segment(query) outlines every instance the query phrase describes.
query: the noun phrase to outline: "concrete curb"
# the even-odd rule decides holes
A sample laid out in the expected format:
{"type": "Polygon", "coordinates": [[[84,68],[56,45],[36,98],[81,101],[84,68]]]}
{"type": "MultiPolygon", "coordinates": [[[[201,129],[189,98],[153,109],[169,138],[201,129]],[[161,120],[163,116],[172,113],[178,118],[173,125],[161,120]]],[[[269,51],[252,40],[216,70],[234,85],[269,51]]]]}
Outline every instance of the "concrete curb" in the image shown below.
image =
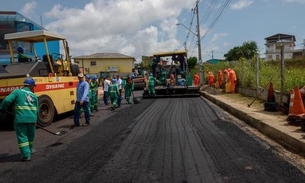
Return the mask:
{"type": "Polygon", "coordinates": [[[289,131],[283,131],[279,129],[274,126],[268,124],[262,120],[255,118],[253,114],[252,115],[247,113],[247,112],[242,111],[242,109],[237,109],[226,103],[217,99],[211,95],[205,92],[201,92],[201,96],[202,96],[223,109],[224,110],[230,113],[230,114],[243,121],[247,124],[255,128],[260,132],[265,135],[274,140],[283,146],[290,149],[303,156],[305,156],[305,142],[304,137],[297,138],[291,135],[289,131]]]}

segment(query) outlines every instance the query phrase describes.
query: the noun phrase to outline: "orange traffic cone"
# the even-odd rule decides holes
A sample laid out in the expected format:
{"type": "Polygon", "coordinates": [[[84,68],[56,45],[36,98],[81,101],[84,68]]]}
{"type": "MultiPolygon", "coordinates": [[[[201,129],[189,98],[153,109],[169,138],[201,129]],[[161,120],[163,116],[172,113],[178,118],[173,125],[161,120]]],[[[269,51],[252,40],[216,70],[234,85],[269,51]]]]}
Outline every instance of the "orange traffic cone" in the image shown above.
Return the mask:
{"type": "Polygon", "coordinates": [[[290,89],[290,94],[289,109],[289,113],[287,114],[293,113],[293,109],[294,97],[295,94],[293,88],[291,91],[290,89]]]}
{"type": "Polygon", "coordinates": [[[288,115],[291,116],[297,116],[301,117],[304,116],[305,112],[305,111],[301,95],[299,88],[300,87],[295,87],[294,91],[295,95],[294,93],[294,98],[293,105],[291,109],[293,111],[288,115]]]}
{"type": "Polygon", "coordinates": [[[271,102],[269,103],[275,102],[275,97],[274,93],[273,84],[274,83],[270,82],[268,92],[267,102],[271,102]]]}

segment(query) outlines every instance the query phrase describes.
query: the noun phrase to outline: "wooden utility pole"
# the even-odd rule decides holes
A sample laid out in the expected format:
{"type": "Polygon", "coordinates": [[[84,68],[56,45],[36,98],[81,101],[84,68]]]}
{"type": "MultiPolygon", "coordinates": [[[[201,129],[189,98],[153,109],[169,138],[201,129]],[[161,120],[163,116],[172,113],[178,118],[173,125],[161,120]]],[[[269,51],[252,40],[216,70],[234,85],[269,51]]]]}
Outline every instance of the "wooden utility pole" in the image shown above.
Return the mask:
{"type": "Polygon", "coordinates": [[[280,101],[280,105],[283,105],[283,100],[284,84],[284,47],[281,43],[280,49],[281,47],[281,90],[280,101]]]}
{"type": "Polygon", "coordinates": [[[196,36],[197,34],[198,44],[198,54],[199,66],[200,82],[200,86],[202,86],[204,82],[203,68],[203,64],[201,50],[201,45],[200,30],[199,13],[199,7],[198,9],[199,0],[197,0],[196,5],[195,11],[197,15],[197,32],[196,36]]]}

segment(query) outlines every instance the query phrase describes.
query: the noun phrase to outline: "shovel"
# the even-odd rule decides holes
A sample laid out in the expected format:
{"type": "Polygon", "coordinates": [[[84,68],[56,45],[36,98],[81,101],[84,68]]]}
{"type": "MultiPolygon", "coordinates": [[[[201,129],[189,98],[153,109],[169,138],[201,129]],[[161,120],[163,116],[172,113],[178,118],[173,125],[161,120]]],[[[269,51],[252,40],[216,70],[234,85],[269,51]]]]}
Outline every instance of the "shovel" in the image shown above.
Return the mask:
{"type": "MultiPolygon", "coordinates": [[[[44,131],[48,132],[49,133],[54,135],[61,136],[67,133],[67,131],[63,131],[55,132],[50,131],[41,126],[37,124],[36,126],[44,131]]],[[[7,113],[13,116],[15,115],[11,112],[7,111],[4,111],[7,113]]]]}
{"type": "Polygon", "coordinates": [[[53,135],[60,136],[61,136],[67,133],[67,131],[63,131],[55,132],[50,131],[39,125],[36,125],[36,126],[44,131],[45,131],[53,135]]]}

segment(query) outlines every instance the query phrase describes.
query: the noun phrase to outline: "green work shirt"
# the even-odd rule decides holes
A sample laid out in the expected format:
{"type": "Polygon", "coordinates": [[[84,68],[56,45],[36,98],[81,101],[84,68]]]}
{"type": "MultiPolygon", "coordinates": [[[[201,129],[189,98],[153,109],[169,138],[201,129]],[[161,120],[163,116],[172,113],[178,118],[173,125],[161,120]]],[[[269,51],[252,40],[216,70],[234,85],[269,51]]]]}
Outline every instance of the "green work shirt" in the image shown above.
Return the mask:
{"type": "Polygon", "coordinates": [[[37,122],[38,114],[38,97],[27,87],[25,87],[21,89],[17,89],[12,92],[3,100],[1,104],[0,109],[5,111],[11,104],[14,104],[15,116],[14,122],[17,123],[35,123],[37,122]]]}

